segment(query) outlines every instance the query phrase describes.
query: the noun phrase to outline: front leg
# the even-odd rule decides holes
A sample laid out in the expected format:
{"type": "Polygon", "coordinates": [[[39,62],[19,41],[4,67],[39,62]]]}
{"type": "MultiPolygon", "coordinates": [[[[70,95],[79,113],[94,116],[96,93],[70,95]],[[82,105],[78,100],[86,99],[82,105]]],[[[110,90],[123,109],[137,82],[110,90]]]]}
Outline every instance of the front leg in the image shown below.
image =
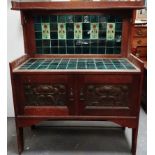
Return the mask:
{"type": "Polygon", "coordinates": [[[23,153],[24,145],[23,132],[23,128],[19,127],[16,127],[17,138],[18,150],[18,154],[21,155],[22,151],[23,153]]]}

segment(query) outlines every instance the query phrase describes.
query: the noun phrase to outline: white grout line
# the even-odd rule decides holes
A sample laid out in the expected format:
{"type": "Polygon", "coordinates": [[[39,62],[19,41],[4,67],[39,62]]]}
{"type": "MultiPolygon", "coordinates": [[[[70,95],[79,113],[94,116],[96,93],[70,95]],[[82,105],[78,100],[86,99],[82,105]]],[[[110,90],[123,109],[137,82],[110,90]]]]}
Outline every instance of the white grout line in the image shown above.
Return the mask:
{"type": "Polygon", "coordinates": [[[68,65],[70,61],[70,59],[69,59],[66,66],[66,70],[68,67],[68,65]]]}
{"type": "Polygon", "coordinates": [[[56,71],[62,61],[63,59],[62,57],[58,64],[56,68],[56,71]]]}

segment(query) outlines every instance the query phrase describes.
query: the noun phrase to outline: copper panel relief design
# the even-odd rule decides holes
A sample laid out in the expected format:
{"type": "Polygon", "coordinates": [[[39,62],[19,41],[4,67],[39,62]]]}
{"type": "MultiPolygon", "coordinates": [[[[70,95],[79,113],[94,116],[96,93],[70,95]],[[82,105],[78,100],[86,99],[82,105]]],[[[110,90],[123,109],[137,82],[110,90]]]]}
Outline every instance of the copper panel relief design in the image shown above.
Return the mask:
{"type": "Polygon", "coordinates": [[[129,98],[129,86],[127,85],[95,85],[91,84],[93,85],[87,85],[85,88],[83,93],[81,92],[83,95],[82,99],[86,105],[87,106],[117,106],[115,107],[119,106],[126,107],[128,106],[129,98]]]}
{"type": "Polygon", "coordinates": [[[25,103],[28,106],[49,106],[47,105],[54,106],[64,106],[66,103],[67,98],[67,94],[65,85],[61,84],[25,84],[24,87],[25,103]]]}

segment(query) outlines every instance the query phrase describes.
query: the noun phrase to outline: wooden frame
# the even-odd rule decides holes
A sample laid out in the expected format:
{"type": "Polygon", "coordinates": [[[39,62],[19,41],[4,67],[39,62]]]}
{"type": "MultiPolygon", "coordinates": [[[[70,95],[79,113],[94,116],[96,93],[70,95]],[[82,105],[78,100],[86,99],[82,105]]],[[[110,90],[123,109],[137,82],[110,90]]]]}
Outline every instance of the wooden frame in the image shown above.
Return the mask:
{"type": "Polygon", "coordinates": [[[143,62],[130,53],[131,41],[131,29],[134,9],[141,8],[143,7],[143,1],[137,1],[135,2],[64,2],[60,3],[56,2],[24,2],[20,3],[16,2],[12,2],[12,10],[21,10],[21,19],[23,27],[25,51],[26,55],[21,57],[14,61],[10,63],[10,69],[14,103],[15,115],[17,133],[18,151],[20,155],[23,151],[24,145],[23,128],[34,125],[42,121],[49,120],[78,120],[85,121],[83,120],[102,121],[112,121],[124,127],[132,128],[132,155],[136,155],[136,150],[138,131],[138,127],[140,107],[140,101],[143,77],[143,70],[144,66],[143,62]],[[35,54],[35,48],[33,22],[32,18],[32,14],[42,14],[40,13],[48,14],[59,13],[60,9],[62,13],[77,13],[81,12],[81,14],[86,13],[105,13],[122,14],[125,18],[123,24],[123,34],[122,49],[122,53],[118,55],[99,55],[95,54],[89,55],[84,54],[78,55],[47,55],[35,54]],[[42,72],[38,71],[34,73],[35,72],[14,72],[14,69],[27,60],[32,57],[35,58],[57,58],[64,57],[71,58],[75,57],[82,58],[104,58],[127,58],[140,69],[140,72],[86,72],[88,73],[80,72],[42,72]],[[84,105],[83,94],[81,94],[81,86],[86,86],[89,84],[124,84],[129,85],[129,92],[131,99],[128,107],[113,107],[109,108],[105,107],[105,109],[86,108],[84,105]],[[72,109],[71,113],[67,107],[68,106],[58,108],[53,106],[31,106],[24,104],[27,102],[24,95],[24,84],[28,84],[30,85],[35,83],[42,84],[46,82],[50,84],[53,83],[58,83],[62,81],[62,77],[64,80],[63,84],[67,86],[67,95],[68,99],[67,104],[72,109]]]}
{"type": "Polygon", "coordinates": [[[65,2],[61,2],[61,6],[59,2],[24,2],[12,2],[12,9],[15,10],[86,10],[86,9],[90,10],[94,10],[111,9],[139,9],[144,8],[144,1],[142,0],[143,1],[139,1],[131,2],[133,1],[121,2],[106,2],[108,1],[100,2],[85,2],[79,1],[65,2]]]}

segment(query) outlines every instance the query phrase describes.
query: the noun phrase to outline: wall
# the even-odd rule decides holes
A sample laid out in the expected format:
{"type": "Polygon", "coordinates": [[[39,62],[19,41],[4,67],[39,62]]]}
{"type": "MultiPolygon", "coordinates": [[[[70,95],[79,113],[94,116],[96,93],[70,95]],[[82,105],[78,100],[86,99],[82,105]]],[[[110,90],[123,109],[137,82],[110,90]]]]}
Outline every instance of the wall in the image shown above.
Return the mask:
{"type": "MultiPolygon", "coordinates": [[[[11,5],[10,0],[8,0],[7,17],[7,63],[7,75],[8,73],[7,80],[7,116],[9,117],[13,117],[14,115],[13,101],[12,96],[12,91],[10,77],[9,62],[10,62],[15,59],[19,57],[24,54],[23,36],[21,23],[20,18],[20,12],[18,11],[14,11],[10,9],[11,7],[11,5]]],[[[4,52],[3,50],[2,52],[4,52]]]]}

